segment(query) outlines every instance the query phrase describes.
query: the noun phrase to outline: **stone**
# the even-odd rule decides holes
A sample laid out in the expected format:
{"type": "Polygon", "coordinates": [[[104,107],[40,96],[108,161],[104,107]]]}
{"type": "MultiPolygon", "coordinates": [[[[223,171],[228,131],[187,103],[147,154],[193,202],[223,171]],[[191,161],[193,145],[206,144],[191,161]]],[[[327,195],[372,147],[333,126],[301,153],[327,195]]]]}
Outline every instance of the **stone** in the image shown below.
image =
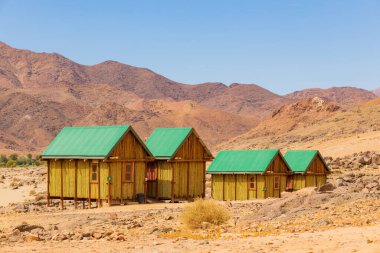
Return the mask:
{"type": "Polygon", "coordinates": [[[103,234],[98,232],[94,232],[93,235],[94,238],[97,239],[101,239],[103,236],[103,234]]]}
{"type": "Polygon", "coordinates": [[[373,182],[368,184],[367,183],[366,188],[370,189],[375,188],[379,185],[378,184],[377,182],[373,182]]]}
{"type": "Polygon", "coordinates": [[[12,242],[16,242],[20,240],[22,235],[20,231],[21,230],[15,229],[14,229],[11,234],[8,235],[8,241],[12,242]]]}
{"type": "Polygon", "coordinates": [[[339,187],[346,185],[345,184],[343,179],[341,178],[337,178],[335,182],[336,186],[339,187]]]}
{"type": "Polygon", "coordinates": [[[334,184],[328,183],[324,185],[317,188],[318,193],[319,192],[323,192],[332,191],[337,188],[333,185],[334,184]]]}
{"type": "Polygon", "coordinates": [[[374,154],[372,157],[372,163],[378,165],[380,165],[380,155],[374,154]]]}
{"type": "Polygon", "coordinates": [[[367,165],[371,164],[372,160],[371,157],[369,157],[363,156],[365,157],[362,157],[359,159],[359,163],[363,165],[367,165]]]}

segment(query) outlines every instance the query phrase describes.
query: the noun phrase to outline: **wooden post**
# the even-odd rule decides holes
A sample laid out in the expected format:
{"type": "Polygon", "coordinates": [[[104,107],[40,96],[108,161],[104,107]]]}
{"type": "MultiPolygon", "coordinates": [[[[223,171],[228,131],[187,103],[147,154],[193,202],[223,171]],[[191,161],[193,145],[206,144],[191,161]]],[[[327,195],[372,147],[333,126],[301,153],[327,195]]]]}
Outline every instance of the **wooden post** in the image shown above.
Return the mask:
{"type": "MultiPolygon", "coordinates": [[[[203,162],[203,183],[202,188],[203,186],[202,191],[202,198],[205,198],[206,184],[206,162],[203,162]]],[[[212,187],[212,184],[211,185],[212,187]]]]}
{"type": "Polygon", "coordinates": [[[75,172],[74,187],[75,188],[74,191],[74,206],[76,210],[77,208],[77,174],[78,164],[78,160],[75,160],[75,172]]]}
{"type": "Polygon", "coordinates": [[[61,191],[60,195],[61,205],[62,210],[64,206],[63,199],[63,170],[62,166],[63,160],[60,160],[60,173],[61,179],[60,177],[61,181],[61,191]]]}
{"type": "MultiPolygon", "coordinates": [[[[111,204],[111,181],[108,180],[108,179],[107,177],[108,188],[108,205],[110,208],[111,204]]],[[[108,162],[107,166],[108,164],[108,177],[110,177],[111,176],[110,171],[110,165],[108,162]]]]}
{"type": "Polygon", "coordinates": [[[88,193],[89,191],[88,204],[88,208],[91,209],[91,165],[92,161],[90,159],[89,162],[89,179],[88,184],[89,182],[89,186],[88,193]]]}
{"type": "Polygon", "coordinates": [[[187,201],[189,198],[189,182],[190,180],[189,181],[190,172],[189,174],[190,168],[190,162],[187,162],[187,190],[186,197],[187,201]]]}
{"type": "Polygon", "coordinates": [[[144,162],[145,167],[145,171],[144,184],[144,203],[148,202],[146,201],[147,199],[147,178],[148,180],[147,173],[147,162],[144,162]]]}
{"type": "Polygon", "coordinates": [[[222,179],[223,179],[222,182],[222,194],[223,192],[222,198],[223,202],[225,200],[224,187],[225,177],[224,173],[222,179]]]}
{"type": "Polygon", "coordinates": [[[246,176],[247,193],[247,198],[245,199],[249,200],[249,196],[250,186],[250,178],[248,174],[246,176]]]}
{"type": "Polygon", "coordinates": [[[50,160],[48,160],[47,163],[47,207],[51,206],[50,205],[50,160]]]}
{"type": "Polygon", "coordinates": [[[211,198],[214,198],[213,184],[214,181],[213,178],[214,177],[211,173],[211,198]]]}
{"type": "Polygon", "coordinates": [[[98,161],[97,172],[97,176],[98,176],[97,180],[98,186],[98,208],[102,207],[101,206],[101,202],[100,191],[100,173],[101,175],[100,170],[100,163],[101,165],[100,161],[98,161]]]}

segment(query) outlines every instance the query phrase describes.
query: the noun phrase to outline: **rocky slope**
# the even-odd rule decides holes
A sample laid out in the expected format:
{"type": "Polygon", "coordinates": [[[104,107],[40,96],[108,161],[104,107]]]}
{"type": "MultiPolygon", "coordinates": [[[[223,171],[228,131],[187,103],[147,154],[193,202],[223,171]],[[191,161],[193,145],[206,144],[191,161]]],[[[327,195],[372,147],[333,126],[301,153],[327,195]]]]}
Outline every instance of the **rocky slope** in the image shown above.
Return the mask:
{"type": "Polygon", "coordinates": [[[380,99],[372,100],[364,103],[357,108],[345,111],[333,104],[328,102],[324,102],[325,106],[321,107],[314,103],[311,99],[285,106],[274,114],[271,118],[259,124],[257,127],[242,135],[234,138],[229,141],[217,146],[215,150],[228,149],[245,149],[266,148],[275,147],[285,149],[319,149],[325,152],[339,156],[343,154],[349,155],[370,148],[375,150],[380,149],[379,135],[380,137],[380,123],[377,118],[380,118],[380,99]]]}
{"type": "MultiPolygon", "coordinates": [[[[63,126],[74,125],[86,125],[133,124],[142,136],[148,136],[155,127],[162,126],[172,127],[179,126],[194,126],[211,149],[216,145],[242,134],[255,127],[261,121],[272,115],[273,111],[300,98],[315,97],[315,92],[306,91],[281,97],[255,84],[234,84],[227,86],[221,83],[207,83],[195,85],[187,85],[173,81],[148,69],[135,67],[113,61],[108,61],[92,66],[80,65],[56,53],[38,53],[27,50],[18,50],[0,42],[0,131],[0,152],[41,152],[63,126]]],[[[346,108],[354,106],[370,97],[365,90],[353,88],[333,88],[319,91],[329,101],[337,101],[340,106],[346,108]]]]}

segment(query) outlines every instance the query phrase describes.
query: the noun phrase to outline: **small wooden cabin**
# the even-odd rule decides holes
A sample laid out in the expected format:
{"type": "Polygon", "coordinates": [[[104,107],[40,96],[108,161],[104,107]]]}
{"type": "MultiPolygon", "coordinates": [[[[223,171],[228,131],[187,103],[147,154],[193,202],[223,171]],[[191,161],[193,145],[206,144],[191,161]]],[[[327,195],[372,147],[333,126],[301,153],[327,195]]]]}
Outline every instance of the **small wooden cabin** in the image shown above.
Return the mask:
{"type": "Polygon", "coordinates": [[[286,190],[287,184],[287,177],[291,172],[281,153],[277,148],[272,150],[232,150],[219,152],[215,159],[208,168],[207,173],[212,174],[212,197],[217,200],[243,200],[262,199],[270,197],[280,197],[282,192],[286,190]]]}
{"type": "Polygon", "coordinates": [[[288,150],[285,155],[285,159],[289,165],[294,175],[289,176],[289,187],[294,190],[298,190],[307,187],[311,187],[313,186],[318,187],[326,184],[326,176],[330,170],[323,158],[318,150],[288,150]]]}
{"type": "Polygon", "coordinates": [[[184,128],[156,128],[146,142],[147,146],[155,158],[155,161],[148,163],[148,197],[160,199],[169,199],[173,201],[181,199],[192,199],[196,197],[205,197],[205,163],[212,160],[213,156],[207,148],[194,129],[189,126],[184,128]]]}
{"type": "Polygon", "coordinates": [[[51,199],[60,199],[63,208],[63,200],[74,200],[75,207],[77,207],[77,201],[83,201],[83,206],[86,205],[84,201],[88,201],[91,208],[91,201],[97,202],[100,207],[103,201],[107,201],[109,206],[112,203],[123,203],[127,200],[135,200],[137,193],[146,193],[145,177],[147,172],[146,169],[147,162],[152,161],[154,158],[144,143],[138,136],[131,126],[124,125],[122,126],[95,126],[65,127],[61,131],[45,150],[42,155],[42,159],[47,161],[48,169],[47,192],[48,206],[51,199]]]}

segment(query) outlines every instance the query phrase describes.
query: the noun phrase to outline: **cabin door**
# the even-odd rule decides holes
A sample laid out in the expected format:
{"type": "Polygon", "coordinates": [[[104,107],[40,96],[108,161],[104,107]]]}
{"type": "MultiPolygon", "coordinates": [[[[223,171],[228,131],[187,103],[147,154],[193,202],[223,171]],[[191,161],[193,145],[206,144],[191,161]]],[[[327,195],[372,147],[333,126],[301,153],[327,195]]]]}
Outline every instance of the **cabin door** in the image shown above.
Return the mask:
{"type": "Polygon", "coordinates": [[[153,198],[157,197],[158,191],[157,172],[157,168],[156,163],[152,162],[148,162],[147,165],[147,176],[146,174],[147,182],[147,196],[151,198],[153,198]]]}
{"type": "Polygon", "coordinates": [[[293,183],[294,179],[293,176],[288,176],[286,182],[286,191],[292,191],[293,189],[293,183]]]}

